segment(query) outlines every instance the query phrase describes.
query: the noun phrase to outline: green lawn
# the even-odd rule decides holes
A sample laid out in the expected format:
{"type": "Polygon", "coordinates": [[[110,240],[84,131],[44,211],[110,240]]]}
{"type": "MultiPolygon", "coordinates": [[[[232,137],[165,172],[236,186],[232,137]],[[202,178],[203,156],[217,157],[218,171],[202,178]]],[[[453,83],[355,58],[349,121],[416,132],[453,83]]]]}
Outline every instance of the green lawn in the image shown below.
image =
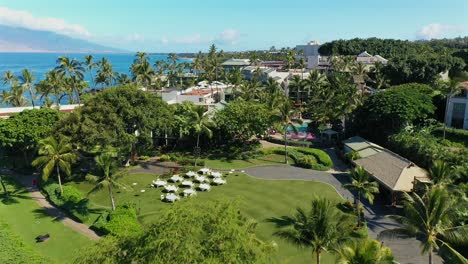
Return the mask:
{"type": "MultiPolygon", "coordinates": [[[[210,168],[221,169],[242,169],[254,166],[263,165],[267,165],[284,164],[284,156],[276,154],[270,154],[259,158],[247,160],[240,160],[218,159],[205,159],[205,166],[210,168]]],[[[294,164],[294,161],[290,158],[288,158],[289,164],[294,164]]]]}
{"type": "MultiPolygon", "coordinates": [[[[258,221],[257,233],[261,239],[268,241],[274,240],[278,245],[278,263],[310,263],[312,256],[310,250],[301,250],[279,238],[272,236],[276,229],[275,225],[264,220],[271,218],[289,215],[299,206],[306,208],[314,196],[326,197],[337,201],[341,200],[335,189],[328,185],[317,182],[260,180],[241,173],[227,176],[227,185],[215,187],[209,192],[203,193],[199,192],[197,196],[192,198],[182,198],[182,202],[186,199],[198,199],[201,203],[211,200],[229,199],[238,198],[242,201],[242,212],[258,221]]],[[[146,225],[151,224],[158,216],[161,211],[172,205],[160,201],[161,189],[150,189],[147,185],[158,176],[145,174],[135,174],[124,177],[121,181],[133,189],[121,190],[115,196],[117,204],[129,202],[136,204],[140,211],[140,221],[146,225]],[[139,191],[145,189],[144,194],[139,191]],[[136,187],[131,185],[137,183],[136,187]]],[[[90,196],[92,204],[101,208],[104,206],[109,207],[110,203],[107,192],[103,190],[90,196]]],[[[91,187],[90,183],[70,183],[86,193],[91,187]]],[[[333,257],[325,254],[323,263],[333,263],[333,257]]]]}
{"type": "Polygon", "coordinates": [[[12,199],[7,199],[3,196],[0,196],[0,217],[4,223],[8,225],[12,232],[18,236],[25,244],[30,246],[40,254],[49,258],[58,263],[69,263],[76,257],[79,250],[85,246],[91,245],[93,242],[86,237],[80,234],[49,216],[44,215],[43,211],[35,201],[31,200],[30,196],[25,189],[10,182],[7,187],[12,193],[12,199]],[[47,233],[51,234],[51,238],[46,243],[35,243],[35,237],[47,233]]]}

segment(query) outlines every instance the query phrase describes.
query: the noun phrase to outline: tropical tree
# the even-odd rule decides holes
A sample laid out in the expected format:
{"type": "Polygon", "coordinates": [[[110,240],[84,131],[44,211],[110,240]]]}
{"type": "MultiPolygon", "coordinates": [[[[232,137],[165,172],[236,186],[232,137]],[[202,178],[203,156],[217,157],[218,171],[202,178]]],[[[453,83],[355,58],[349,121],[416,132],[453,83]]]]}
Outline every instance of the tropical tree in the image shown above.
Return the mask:
{"type": "Polygon", "coordinates": [[[42,178],[46,181],[53,172],[56,171],[61,193],[63,193],[63,190],[61,182],[61,178],[60,171],[64,172],[67,176],[71,176],[71,165],[76,162],[78,157],[74,152],[71,144],[63,141],[58,141],[52,136],[51,136],[44,139],[39,142],[39,150],[38,152],[39,156],[32,162],[32,166],[42,168],[42,178]]]}
{"type": "Polygon", "coordinates": [[[304,83],[300,76],[298,75],[294,75],[288,85],[289,95],[296,103],[302,104],[302,99],[301,95],[303,90],[304,83]],[[293,93],[294,95],[294,96],[292,95],[293,93]]]}
{"type": "Polygon", "coordinates": [[[15,80],[11,82],[11,84],[10,91],[3,90],[1,96],[1,100],[2,102],[13,106],[16,107],[26,106],[28,102],[24,95],[25,91],[24,87],[20,86],[16,80],[15,80]]]}
{"type": "Polygon", "coordinates": [[[275,232],[275,235],[286,239],[292,243],[301,247],[311,248],[316,258],[316,263],[320,264],[321,260],[321,254],[324,252],[337,250],[341,242],[345,240],[347,236],[352,229],[349,224],[349,216],[338,211],[335,204],[324,198],[317,198],[312,200],[310,212],[297,207],[295,214],[292,217],[288,216],[283,217],[279,222],[276,218],[272,220],[287,228],[275,232]]]}
{"type": "Polygon", "coordinates": [[[147,88],[149,88],[151,85],[153,79],[154,73],[154,69],[152,68],[148,58],[147,54],[143,52],[139,52],[136,54],[136,58],[137,57],[131,67],[132,77],[133,75],[133,81],[134,81],[138,84],[147,88]]]}
{"type": "Polygon", "coordinates": [[[30,96],[31,98],[31,102],[33,107],[35,106],[34,101],[36,97],[35,93],[34,89],[35,90],[33,82],[35,81],[35,78],[31,71],[30,71],[27,69],[23,69],[20,77],[19,78],[19,86],[20,84],[23,88],[25,90],[29,91],[30,96]]]}
{"type": "Polygon", "coordinates": [[[361,196],[368,200],[372,205],[375,193],[379,193],[378,183],[374,181],[371,181],[370,177],[366,171],[361,167],[357,166],[350,175],[351,183],[343,184],[343,187],[352,191],[356,192],[355,202],[356,200],[356,210],[358,218],[358,227],[362,226],[361,225],[361,217],[360,208],[361,196]]]}
{"type": "Polygon", "coordinates": [[[116,162],[113,157],[110,153],[103,153],[95,158],[95,161],[102,174],[101,176],[88,175],[86,178],[89,181],[96,183],[96,186],[89,192],[92,193],[98,191],[104,188],[108,189],[109,196],[111,203],[112,210],[114,211],[116,207],[115,204],[114,196],[113,192],[113,188],[119,188],[124,186],[117,181],[119,175],[115,174],[117,167],[116,162]]]}
{"type": "Polygon", "coordinates": [[[79,93],[76,88],[76,82],[80,81],[84,79],[84,69],[82,66],[81,62],[80,62],[76,59],[70,59],[69,57],[65,56],[60,56],[57,61],[58,65],[56,68],[59,72],[62,72],[67,76],[71,78],[71,87],[72,93],[76,95],[77,99],[77,101],[80,105],[80,97],[79,93]]]}
{"type": "Polygon", "coordinates": [[[458,225],[452,220],[453,203],[446,189],[442,187],[436,186],[431,189],[421,196],[414,192],[410,195],[403,192],[404,202],[404,215],[394,215],[388,216],[394,219],[402,225],[400,228],[382,231],[378,236],[385,237],[393,237],[396,235],[403,235],[411,237],[417,237],[422,245],[422,253],[428,253],[428,263],[433,264],[433,251],[443,249],[449,252],[463,263],[467,263],[466,259],[452,247],[452,243],[466,243],[468,236],[468,225],[458,225]]]}
{"type": "Polygon", "coordinates": [[[451,170],[449,164],[448,164],[442,160],[437,160],[433,162],[433,164],[429,170],[429,171],[431,178],[436,184],[447,183],[450,181],[449,176],[450,178],[451,170]]]}
{"type": "Polygon", "coordinates": [[[2,80],[2,85],[10,84],[10,86],[12,86],[12,82],[18,80],[17,78],[12,71],[7,71],[3,73],[2,80]]]}
{"type": "Polygon", "coordinates": [[[238,92],[238,90],[243,81],[243,76],[240,69],[238,68],[235,69],[229,73],[228,78],[228,82],[234,86],[231,89],[231,93],[234,100],[238,92]]]}
{"type": "Polygon", "coordinates": [[[53,94],[56,99],[57,104],[60,105],[62,97],[64,96],[65,89],[64,86],[65,86],[64,73],[60,72],[54,69],[46,73],[46,78],[38,83],[36,87],[37,90],[41,95],[40,99],[42,100],[43,98],[48,99],[49,94],[53,94]]]}
{"type": "Polygon", "coordinates": [[[118,85],[130,84],[132,81],[127,74],[122,73],[117,75],[116,81],[118,85]]]}
{"type": "Polygon", "coordinates": [[[96,81],[97,84],[106,85],[107,87],[112,86],[116,78],[116,75],[114,71],[113,72],[113,67],[111,63],[104,57],[103,57],[99,63],[98,66],[96,81]]]}
{"type": "Polygon", "coordinates": [[[298,109],[295,108],[289,98],[284,97],[280,101],[276,112],[274,116],[276,122],[279,123],[283,130],[284,134],[284,139],[285,159],[285,163],[288,164],[287,141],[287,132],[289,127],[293,128],[294,133],[298,133],[297,129],[296,124],[302,124],[302,120],[296,117],[299,113],[298,109]]]}
{"type": "Polygon", "coordinates": [[[393,256],[391,251],[389,247],[384,247],[379,241],[367,239],[357,239],[346,243],[336,251],[338,254],[338,259],[336,263],[341,264],[392,264],[396,263],[393,256]]]}
{"type": "MultiPolygon", "coordinates": [[[[200,149],[199,142],[200,144],[200,137],[201,135],[205,135],[209,138],[211,138],[213,134],[212,130],[209,128],[212,127],[211,121],[209,115],[206,114],[205,111],[204,107],[200,106],[194,106],[193,110],[193,117],[192,122],[194,133],[195,133],[197,137],[196,146],[197,151],[201,150],[200,149]]],[[[195,166],[196,166],[198,158],[198,155],[196,155],[195,166]]]]}
{"type": "Polygon", "coordinates": [[[95,91],[95,80],[93,76],[93,71],[98,67],[98,63],[94,62],[94,57],[91,55],[87,55],[84,57],[84,61],[83,64],[85,65],[84,70],[85,72],[89,72],[92,84],[92,86],[95,91]]]}
{"type": "Polygon", "coordinates": [[[263,92],[263,88],[259,82],[245,81],[240,85],[240,89],[242,93],[241,96],[244,100],[248,101],[252,101],[258,99],[260,94],[263,92]]]}
{"type": "Polygon", "coordinates": [[[315,69],[310,72],[307,78],[302,81],[304,86],[304,90],[306,91],[306,95],[304,96],[303,101],[309,101],[309,100],[312,96],[312,95],[318,98],[322,98],[322,99],[328,84],[329,84],[327,79],[325,75],[320,73],[319,71],[315,69]]]}

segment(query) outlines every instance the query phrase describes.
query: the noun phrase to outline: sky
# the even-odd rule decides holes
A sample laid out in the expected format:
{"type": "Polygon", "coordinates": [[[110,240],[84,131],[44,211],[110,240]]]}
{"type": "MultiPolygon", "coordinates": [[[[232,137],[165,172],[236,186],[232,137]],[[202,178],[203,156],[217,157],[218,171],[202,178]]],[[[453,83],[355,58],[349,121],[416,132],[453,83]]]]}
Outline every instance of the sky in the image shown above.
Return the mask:
{"type": "Polygon", "coordinates": [[[105,45],[132,51],[163,52],[188,52],[205,51],[212,42],[225,51],[232,51],[288,47],[318,39],[321,43],[337,39],[363,38],[372,37],[405,39],[412,40],[464,36],[468,36],[468,0],[285,0],[117,0],[0,0],[0,24],[51,31],[105,45]]]}

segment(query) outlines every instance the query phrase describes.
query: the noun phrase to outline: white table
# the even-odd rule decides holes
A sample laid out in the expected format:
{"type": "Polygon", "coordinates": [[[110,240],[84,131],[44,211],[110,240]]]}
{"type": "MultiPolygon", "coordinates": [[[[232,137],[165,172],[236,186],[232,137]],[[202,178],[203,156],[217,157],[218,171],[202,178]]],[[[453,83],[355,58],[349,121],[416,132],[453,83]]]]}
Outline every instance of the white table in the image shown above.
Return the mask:
{"type": "Polygon", "coordinates": [[[195,181],[201,183],[205,181],[206,181],[206,177],[202,176],[195,176],[195,181]]]}
{"type": "Polygon", "coordinates": [[[220,178],[217,178],[213,180],[213,184],[214,183],[218,185],[222,185],[226,183],[226,181],[220,178]]]}
{"type": "Polygon", "coordinates": [[[206,174],[207,174],[212,171],[210,170],[212,169],[207,168],[203,168],[198,171],[205,175],[206,174]]]}
{"type": "Polygon", "coordinates": [[[186,176],[191,177],[197,176],[197,173],[192,171],[190,171],[186,173],[186,176]]]}
{"type": "Polygon", "coordinates": [[[180,197],[179,196],[172,193],[171,193],[167,195],[166,194],[165,200],[169,202],[175,202],[175,201],[180,199],[180,197]]]}
{"type": "Polygon", "coordinates": [[[182,180],[183,178],[178,175],[173,175],[170,179],[170,181],[174,182],[178,182],[182,180]]]}
{"type": "Polygon", "coordinates": [[[187,186],[191,187],[195,184],[191,181],[184,181],[180,184],[183,186],[187,186]]]}
{"type": "Polygon", "coordinates": [[[173,185],[167,185],[166,187],[165,185],[165,190],[169,192],[175,192],[179,189],[175,186],[173,185]]]}
{"type": "Polygon", "coordinates": [[[167,182],[162,180],[161,180],[157,179],[159,180],[153,181],[153,185],[156,187],[161,187],[167,185],[167,182]]]}
{"type": "Polygon", "coordinates": [[[209,191],[211,188],[212,187],[208,184],[200,184],[199,187],[200,190],[203,191],[209,191]]]}
{"type": "Polygon", "coordinates": [[[222,175],[222,173],[218,172],[212,172],[211,175],[213,178],[220,178],[222,175]]]}
{"type": "Polygon", "coordinates": [[[183,192],[184,196],[191,196],[196,195],[196,191],[193,189],[185,189],[183,192]]]}

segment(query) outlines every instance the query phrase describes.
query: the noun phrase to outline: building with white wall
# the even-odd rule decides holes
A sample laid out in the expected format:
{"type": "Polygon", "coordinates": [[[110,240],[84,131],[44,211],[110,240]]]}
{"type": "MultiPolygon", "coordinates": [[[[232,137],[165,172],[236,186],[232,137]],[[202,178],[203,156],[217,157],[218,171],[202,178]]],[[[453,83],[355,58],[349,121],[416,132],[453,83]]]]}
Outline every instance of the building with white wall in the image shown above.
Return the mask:
{"type": "Polygon", "coordinates": [[[446,123],[447,126],[462,129],[468,129],[468,82],[464,82],[461,84],[462,90],[459,94],[454,95],[449,98],[447,102],[446,123]]]}

